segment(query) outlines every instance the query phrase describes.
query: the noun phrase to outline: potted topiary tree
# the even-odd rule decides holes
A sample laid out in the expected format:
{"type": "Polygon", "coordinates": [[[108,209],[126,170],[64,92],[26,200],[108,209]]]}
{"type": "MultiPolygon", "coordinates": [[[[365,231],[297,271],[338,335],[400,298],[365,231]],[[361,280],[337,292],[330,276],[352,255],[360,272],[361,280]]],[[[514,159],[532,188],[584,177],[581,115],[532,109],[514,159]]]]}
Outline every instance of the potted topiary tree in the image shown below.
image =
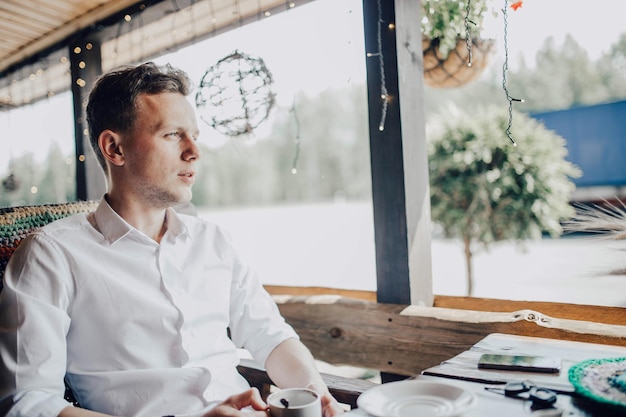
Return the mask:
{"type": "Polygon", "coordinates": [[[578,168],[565,159],[567,152],[564,139],[527,115],[516,112],[512,133],[519,146],[513,146],[504,132],[508,124],[508,111],[503,107],[477,109],[470,113],[455,109],[440,113],[429,122],[427,129],[432,219],[441,226],[446,237],[460,238],[464,246],[469,296],[473,293],[472,256],[475,244],[479,243],[485,246],[495,241],[540,238],[543,232],[557,237],[562,232],[561,221],[569,218],[575,213],[568,201],[575,186],[570,179],[581,175],[578,168]]]}
{"type": "Polygon", "coordinates": [[[423,0],[421,28],[423,38],[422,43],[424,54],[424,79],[426,84],[432,87],[444,88],[461,86],[475,79],[487,65],[494,45],[494,41],[480,38],[484,14],[487,12],[487,0],[423,0]]]}

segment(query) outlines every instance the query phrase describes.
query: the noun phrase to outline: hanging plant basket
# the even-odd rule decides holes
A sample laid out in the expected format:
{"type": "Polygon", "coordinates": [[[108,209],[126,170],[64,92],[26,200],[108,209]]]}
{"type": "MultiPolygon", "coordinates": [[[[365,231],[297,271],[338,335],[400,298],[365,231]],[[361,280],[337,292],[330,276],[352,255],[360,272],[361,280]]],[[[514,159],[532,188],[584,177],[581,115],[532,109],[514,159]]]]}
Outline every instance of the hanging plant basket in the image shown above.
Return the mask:
{"type": "Polygon", "coordinates": [[[424,81],[428,86],[438,88],[449,88],[462,86],[477,78],[487,65],[495,43],[493,40],[487,40],[478,38],[472,39],[471,52],[472,50],[472,65],[468,67],[469,57],[469,53],[467,47],[466,40],[462,38],[458,39],[455,49],[450,51],[447,57],[444,58],[439,50],[439,39],[432,39],[423,38],[424,68],[424,81]]]}

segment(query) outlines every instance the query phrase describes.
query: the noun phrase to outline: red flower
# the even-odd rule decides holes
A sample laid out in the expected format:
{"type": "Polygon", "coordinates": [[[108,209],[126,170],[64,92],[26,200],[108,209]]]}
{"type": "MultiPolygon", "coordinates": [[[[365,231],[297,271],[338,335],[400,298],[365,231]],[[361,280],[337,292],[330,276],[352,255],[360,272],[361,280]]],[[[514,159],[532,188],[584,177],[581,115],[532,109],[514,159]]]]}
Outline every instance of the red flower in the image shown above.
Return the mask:
{"type": "Polygon", "coordinates": [[[520,8],[521,8],[523,4],[523,0],[520,0],[513,3],[512,3],[510,7],[515,11],[520,8]]]}

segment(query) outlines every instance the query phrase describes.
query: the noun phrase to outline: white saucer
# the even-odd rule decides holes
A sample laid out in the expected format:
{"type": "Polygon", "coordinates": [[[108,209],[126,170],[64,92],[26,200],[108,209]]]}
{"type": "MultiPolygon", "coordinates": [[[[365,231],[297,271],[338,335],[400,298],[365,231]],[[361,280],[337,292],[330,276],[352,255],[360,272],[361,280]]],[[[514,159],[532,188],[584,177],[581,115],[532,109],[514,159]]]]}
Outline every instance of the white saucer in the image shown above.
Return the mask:
{"type": "Polygon", "coordinates": [[[357,399],[357,407],[375,417],[413,417],[418,416],[441,417],[454,417],[464,413],[475,406],[477,401],[476,396],[472,393],[456,386],[439,382],[410,380],[382,384],[366,391],[357,399]]]}

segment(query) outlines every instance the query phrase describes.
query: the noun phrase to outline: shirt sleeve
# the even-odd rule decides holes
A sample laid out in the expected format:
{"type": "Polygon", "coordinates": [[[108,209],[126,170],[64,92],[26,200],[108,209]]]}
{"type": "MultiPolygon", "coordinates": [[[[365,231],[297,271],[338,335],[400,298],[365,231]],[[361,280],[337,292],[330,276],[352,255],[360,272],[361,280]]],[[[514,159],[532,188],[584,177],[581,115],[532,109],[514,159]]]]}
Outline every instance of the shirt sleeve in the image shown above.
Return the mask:
{"type": "Polygon", "coordinates": [[[0,407],[7,417],[56,417],[62,409],[70,405],[64,398],[64,378],[66,367],[66,337],[70,321],[67,311],[69,300],[67,284],[57,277],[70,277],[68,267],[53,244],[40,236],[36,235],[24,240],[12,256],[5,272],[4,287],[0,292],[0,397],[0,407]]]}
{"type": "Polygon", "coordinates": [[[230,326],[231,338],[235,344],[248,350],[256,362],[264,366],[267,358],[274,348],[288,338],[298,338],[297,334],[290,325],[286,323],[271,295],[264,289],[255,272],[235,255],[233,263],[233,281],[231,285],[230,326]]]}

